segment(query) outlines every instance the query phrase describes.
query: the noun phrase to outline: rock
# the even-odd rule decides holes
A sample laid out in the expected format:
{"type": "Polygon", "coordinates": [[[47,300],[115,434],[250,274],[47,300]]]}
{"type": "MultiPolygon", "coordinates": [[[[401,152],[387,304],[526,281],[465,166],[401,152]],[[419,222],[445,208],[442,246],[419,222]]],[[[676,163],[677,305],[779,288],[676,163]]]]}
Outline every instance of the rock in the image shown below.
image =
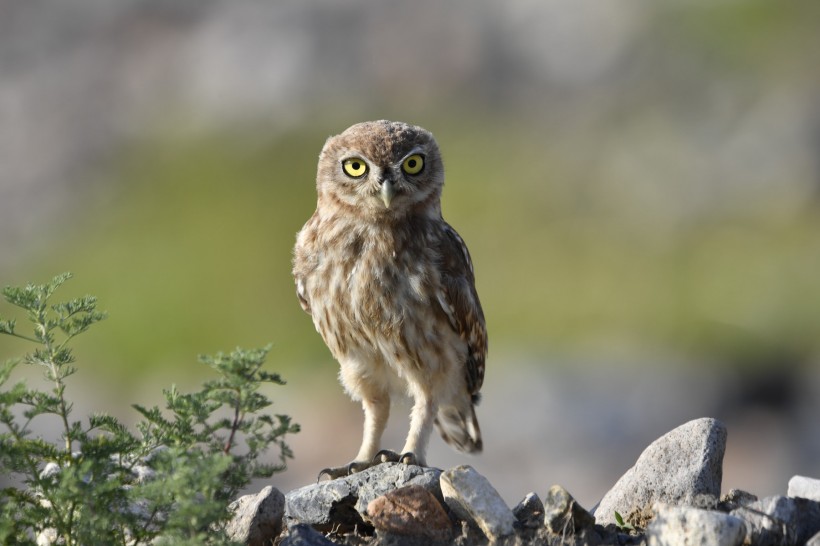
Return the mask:
{"type": "Polygon", "coordinates": [[[820,480],[802,476],[793,476],[788,483],[788,497],[798,497],[820,502],[820,480]]]}
{"type": "Polygon", "coordinates": [[[288,527],[300,523],[312,525],[321,530],[330,531],[331,527],[352,528],[356,526],[371,527],[363,519],[370,502],[392,490],[408,485],[420,485],[441,499],[439,484],[440,470],[399,463],[383,463],[352,475],[303,487],[286,494],[285,520],[288,527]]]}
{"type": "Polygon", "coordinates": [[[702,545],[719,546],[740,546],[744,541],[746,534],[745,522],[740,518],[724,513],[689,507],[673,506],[658,504],[656,508],[656,515],[647,528],[648,546],[655,546],[702,545]]]}
{"type": "Polygon", "coordinates": [[[512,510],[513,515],[521,526],[534,529],[543,526],[544,522],[544,506],[542,502],[539,498],[536,493],[532,492],[526,495],[524,499],[515,506],[512,510]]]}
{"type": "Polygon", "coordinates": [[[736,489],[732,489],[721,497],[718,507],[721,511],[728,512],[743,506],[747,506],[758,500],[757,496],[742,490],[736,489]]]}
{"type": "Polygon", "coordinates": [[[486,478],[469,466],[463,465],[443,472],[440,477],[441,489],[445,502],[455,514],[465,520],[474,522],[491,541],[513,534],[515,518],[512,512],[486,478]]]}
{"type": "Polygon", "coordinates": [[[258,495],[244,495],[229,505],[229,510],[233,511],[233,516],[226,529],[229,536],[233,541],[242,542],[250,546],[261,546],[269,543],[281,533],[285,502],[285,497],[279,490],[271,486],[266,486],[258,495]]]}
{"type": "Polygon", "coordinates": [[[389,492],[371,501],[367,508],[367,514],[376,531],[385,534],[391,534],[407,536],[416,536],[435,541],[446,541],[452,537],[453,524],[441,504],[431,492],[419,485],[410,485],[389,492]]]}
{"type": "Polygon", "coordinates": [[[820,532],[816,534],[807,542],[805,546],[820,546],[820,532]]]}
{"type": "Polygon", "coordinates": [[[727,434],[725,426],[719,421],[711,418],[704,418],[691,421],[671,431],[648,446],[635,463],[592,510],[598,524],[604,525],[616,522],[614,515],[616,511],[625,516],[634,513],[647,513],[657,501],[673,505],[692,505],[700,497],[707,496],[716,499],[720,494],[722,478],[722,464],[727,434]]]}
{"type": "Polygon", "coordinates": [[[794,498],[779,496],[765,498],[749,505],[732,511],[732,514],[745,519],[747,526],[747,536],[753,544],[803,544],[820,530],[820,503],[802,498],[794,498]]]}
{"type": "Polygon", "coordinates": [[[335,543],[328,539],[310,526],[305,524],[296,524],[289,528],[287,537],[284,538],[279,546],[336,546],[335,543]]]}
{"type": "Polygon", "coordinates": [[[595,524],[595,518],[577,503],[573,497],[561,485],[555,485],[550,488],[544,500],[544,523],[548,529],[554,533],[562,535],[573,534],[583,529],[591,527],[595,524]]]}

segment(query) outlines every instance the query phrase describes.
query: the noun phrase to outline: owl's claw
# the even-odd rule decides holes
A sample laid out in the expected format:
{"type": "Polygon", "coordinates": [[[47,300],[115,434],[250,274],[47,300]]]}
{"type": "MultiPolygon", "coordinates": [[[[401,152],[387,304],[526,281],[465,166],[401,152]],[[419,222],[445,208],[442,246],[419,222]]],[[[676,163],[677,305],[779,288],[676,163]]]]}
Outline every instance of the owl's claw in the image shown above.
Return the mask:
{"type": "Polygon", "coordinates": [[[386,462],[400,462],[409,465],[418,465],[418,461],[416,455],[411,452],[400,454],[391,450],[384,449],[378,452],[373,460],[373,464],[378,464],[386,462]]]}
{"type": "Polygon", "coordinates": [[[400,462],[404,464],[409,465],[421,466],[416,456],[413,452],[407,452],[401,455],[400,462]]]}
{"type": "Polygon", "coordinates": [[[327,476],[329,480],[333,480],[340,477],[347,475],[347,471],[346,467],[334,467],[330,468],[325,468],[320,471],[317,477],[317,482],[322,481],[323,477],[327,476]]]}
{"type": "Polygon", "coordinates": [[[409,465],[424,466],[419,464],[416,456],[413,452],[409,452],[402,454],[386,449],[378,452],[372,461],[354,461],[342,466],[326,468],[320,471],[317,478],[317,482],[322,480],[326,475],[330,481],[331,480],[351,475],[385,462],[398,462],[409,465]]]}
{"type": "Polygon", "coordinates": [[[338,467],[332,467],[321,470],[317,478],[317,482],[322,480],[323,476],[327,476],[329,480],[333,480],[342,477],[348,476],[367,469],[374,465],[374,463],[368,462],[354,461],[348,464],[338,467]]]}
{"type": "Polygon", "coordinates": [[[388,462],[398,462],[402,456],[392,450],[384,449],[377,453],[372,462],[374,465],[383,463],[388,462]]]}

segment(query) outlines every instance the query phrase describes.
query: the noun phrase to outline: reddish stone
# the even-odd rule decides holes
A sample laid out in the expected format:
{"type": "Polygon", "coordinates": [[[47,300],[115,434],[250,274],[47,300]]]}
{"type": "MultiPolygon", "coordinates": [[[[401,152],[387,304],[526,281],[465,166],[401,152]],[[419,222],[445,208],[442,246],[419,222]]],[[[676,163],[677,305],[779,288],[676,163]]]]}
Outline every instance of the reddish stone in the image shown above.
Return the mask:
{"type": "Polygon", "coordinates": [[[410,485],[392,491],[371,501],[367,508],[367,514],[377,532],[409,536],[418,536],[437,541],[446,541],[451,539],[452,535],[453,525],[441,504],[429,491],[418,485],[410,485]]]}

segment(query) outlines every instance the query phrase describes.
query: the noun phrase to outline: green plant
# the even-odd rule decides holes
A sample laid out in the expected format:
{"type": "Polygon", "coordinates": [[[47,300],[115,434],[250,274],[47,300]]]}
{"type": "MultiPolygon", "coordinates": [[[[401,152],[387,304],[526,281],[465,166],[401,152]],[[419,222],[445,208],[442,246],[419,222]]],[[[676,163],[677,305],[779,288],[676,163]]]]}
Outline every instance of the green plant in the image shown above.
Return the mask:
{"type": "Polygon", "coordinates": [[[625,521],[623,517],[618,511],[614,511],[614,516],[616,521],[616,525],[619,530],[627,532],[636,531],[638,530],[633,524],[625,521]]]}
{"type": "Polygon", "coordinates": [[[66,391],[66,379],[76,372],[70,341],[106,316],[96,309],[96,299],[91,296],[50,304],[54,292],[71,277],[67,272],[45,284],[4,288],[3,295],[8,302],[24,310],[34,329],[31,335],[19,333],[15,319],[0,319],[0,333],[33,342],[37,347],[21,359],[7,361],[0,368],[0,422],[5,428],[0,434],[0,475],[16,478],[21,484],[0,490],[0,543],[14,545],[40,542],[73,545],[115,544],[228,544],[224,528],[230,516],[226,505],[254,477],[267,477],[282,469],[292,454],[284,440],[286,434],[299,431],[287,415],[260,414],[272,402],[257,390],[263,383],[284,384],[279,376],[261,370],[270,347],[199,357],[217,373],[217,378],[205,383],[200,391],[184,395],[174,387],[164,391],[167,408],[133,406],[143,416],[135,434],[113,417],[101,412],[76,421],[66,391]],[[42,366],[49,391],[30,389],[21,381],[10,385],[11,373],[20,362],[42,366]],[[53,418],[59,424],[60,440],[54,443],[33,435],[30,427],[34,420],[53,418]],[[278,464],[261,463],[260,456],[273,446],[278,447],[278,464]]]}

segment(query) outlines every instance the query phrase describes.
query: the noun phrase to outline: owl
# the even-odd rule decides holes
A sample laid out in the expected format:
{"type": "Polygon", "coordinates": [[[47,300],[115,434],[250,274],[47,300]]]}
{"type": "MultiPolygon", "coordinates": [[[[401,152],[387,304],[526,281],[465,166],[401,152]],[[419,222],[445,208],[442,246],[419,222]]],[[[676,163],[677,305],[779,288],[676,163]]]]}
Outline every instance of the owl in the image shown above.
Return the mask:
{"type": "Polygon", "coordinates": [[[444,180],[443,164],[437,143],[430,132],[413,125],[383,120],[356,124],[326,141],[318,161],[316,210],[298,234],[292,263],[298,299],[340,367],[339,379],[349,395],[363,405],[364,419],[362,445],[351,463],[323,470],[320,474],[336,478],[388,460],[426,466],[426,451],[434,426],[446,443],[463,452],[476,453],[482,450],[482,438],[475,411],[484,377],[487,342],[485,320],[475,286],[471,257],[461,237],[442,217],[440,202],[444,180]],[[407,439],[401,451],[381,450],[380,440],[387,423],[393,396],[410,396],[413,402],[407,439]]]}

